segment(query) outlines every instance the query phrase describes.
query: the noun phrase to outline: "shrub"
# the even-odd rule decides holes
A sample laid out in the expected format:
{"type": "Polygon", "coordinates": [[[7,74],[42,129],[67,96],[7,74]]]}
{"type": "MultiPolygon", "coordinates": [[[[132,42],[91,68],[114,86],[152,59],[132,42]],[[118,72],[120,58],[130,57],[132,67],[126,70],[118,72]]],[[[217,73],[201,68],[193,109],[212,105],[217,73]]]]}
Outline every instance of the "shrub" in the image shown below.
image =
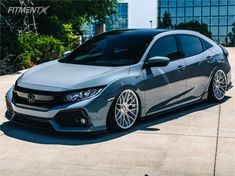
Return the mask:
{"type": "Polygon", "coordinates": [[[17,34],[13,32],[9,31],[6,30],[1,28],[0,34],[1,42],[0,46],[1,50],[0,55],[0,60],[6,60],[7,64],[11,65],[12,64],[14,60],[12,59],[15,57],[19,54],[20,51],[19,50],[17,36],[17,34]]]}
{"type": "Polygon", "coordinates": [[[59,58],[63,52],[64,48],[61,41],[50,36],[41,35],[33,33],[23,33],[18,35],[19,47],[22,54],[20,56],[17,62],[17,66],[21,65],[21,69],[23,64],[23,68],[27,68],[39,63],[59,58]]]}

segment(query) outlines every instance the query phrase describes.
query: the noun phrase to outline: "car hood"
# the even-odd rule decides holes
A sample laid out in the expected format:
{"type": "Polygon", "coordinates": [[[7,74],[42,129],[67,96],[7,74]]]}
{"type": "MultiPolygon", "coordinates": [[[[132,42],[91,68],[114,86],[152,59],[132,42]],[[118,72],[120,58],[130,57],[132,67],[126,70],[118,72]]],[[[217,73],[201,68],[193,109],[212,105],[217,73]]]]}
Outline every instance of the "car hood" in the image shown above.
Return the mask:
{"type": "Polygon", "coordinates": [[[39,90],[52,91],[62,91],[80,89],[99,86],[107,85],[113,81],[119,78],[123,77],[129,73],[129,66],[114,67],[98,66],[82,65],[62,63],[58,62],[58,60],[48,62],[34,67],[30,69],[21,76],[17,81],[17,85],[22,87],[39,90]]]}

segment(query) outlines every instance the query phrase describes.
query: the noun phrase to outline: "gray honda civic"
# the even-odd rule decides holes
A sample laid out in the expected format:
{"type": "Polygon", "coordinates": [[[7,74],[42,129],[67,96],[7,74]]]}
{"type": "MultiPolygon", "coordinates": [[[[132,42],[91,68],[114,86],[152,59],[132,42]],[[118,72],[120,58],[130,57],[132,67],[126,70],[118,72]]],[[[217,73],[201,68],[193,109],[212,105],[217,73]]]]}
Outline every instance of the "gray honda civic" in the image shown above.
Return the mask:
{"type": "Polygon", "coordinates": [[[218,102],[224,99],[226,91],[232,87],[230,66],[228,60],[229,55],[226,49],[205,36],[197,32],[182,30],[142,29],[131,29],[127,30],[121,30],[103,33],[90,39],[60,59],[41,64],[30,69],[22,75],[19,78],[6,94],[6,103],[7,107],[6,116],[8,120],[27,125],[32,125],[38,127],[52,127],[54,130],[64,132],[92,132],[109,129],[114,130],[127,130],[133,126],[137,119],[154,115],[186,106],[201,101],[207,100],[218,102]]]}

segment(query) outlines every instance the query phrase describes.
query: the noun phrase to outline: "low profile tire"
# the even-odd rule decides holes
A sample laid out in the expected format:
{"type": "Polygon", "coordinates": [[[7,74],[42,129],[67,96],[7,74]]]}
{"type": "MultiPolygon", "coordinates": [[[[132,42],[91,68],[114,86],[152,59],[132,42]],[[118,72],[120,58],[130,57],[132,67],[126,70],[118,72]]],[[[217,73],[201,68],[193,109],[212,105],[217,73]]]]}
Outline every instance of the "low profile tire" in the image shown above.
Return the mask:
{"type": "Polygon", "coordinates": [[[129,89],[128,89],[126,90],[125,90],[119,94],[113,103],[110,110],[107,121],[107,127],[109,130],[116,131],[122,131],[130,129],[135,123],[138,117],[139,113],[139,100],[135,92],[129,89]]]}
{"type": "Polygon", "coordinates": [[[224,99],[227,88],[227,78],[225,72],[221,70],[217,70],[212,79],[210,84],[208,97],[209,101],[214,102],[218,102],[223,100],[224,99]]]}

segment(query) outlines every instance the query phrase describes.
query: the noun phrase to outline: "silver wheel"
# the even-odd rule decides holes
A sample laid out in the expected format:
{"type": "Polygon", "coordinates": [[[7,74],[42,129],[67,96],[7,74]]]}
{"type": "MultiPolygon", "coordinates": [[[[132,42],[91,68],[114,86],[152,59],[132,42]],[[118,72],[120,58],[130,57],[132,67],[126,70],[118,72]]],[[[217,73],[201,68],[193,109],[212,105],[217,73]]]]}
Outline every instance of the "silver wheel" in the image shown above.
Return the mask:
{"type": "Polygon", "coordinates": [[[139,110],[139,102],[137,97],[135,93],[131,90],[124,90],[119,96],[116,102],[115,107],[115,119],[118,125],[121,129],[127,129],[131,127],[135,122],[138,116],[139,110]]]}
{"type": "Polygon", "coordinates": [[[218,70],[215,74],[213,80],[213,93],[216,99],[218,100],[222,100],[224,98],[227,88],[227,81],[225,73],[221,70],[218,70]]]}

